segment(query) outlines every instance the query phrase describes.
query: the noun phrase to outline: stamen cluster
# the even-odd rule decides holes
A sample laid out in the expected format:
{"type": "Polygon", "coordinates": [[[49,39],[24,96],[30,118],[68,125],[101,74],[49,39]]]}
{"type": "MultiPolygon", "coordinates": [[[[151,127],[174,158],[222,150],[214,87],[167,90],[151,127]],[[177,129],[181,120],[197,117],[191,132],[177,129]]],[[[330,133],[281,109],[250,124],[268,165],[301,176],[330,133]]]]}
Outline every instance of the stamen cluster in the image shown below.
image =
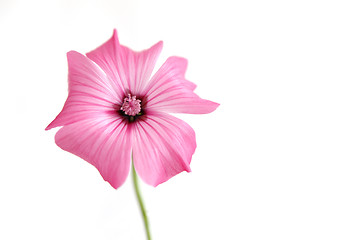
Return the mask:
{"type": "Polygon", "coordinates": [[[121,110],[127,115],[130,116],[135,116],[141,112],[141,100],[137,99],[136,96],[131,96],[131,94],[128,94],[128,97],[125,97],[122,105],[120,109],[121,110]]]}

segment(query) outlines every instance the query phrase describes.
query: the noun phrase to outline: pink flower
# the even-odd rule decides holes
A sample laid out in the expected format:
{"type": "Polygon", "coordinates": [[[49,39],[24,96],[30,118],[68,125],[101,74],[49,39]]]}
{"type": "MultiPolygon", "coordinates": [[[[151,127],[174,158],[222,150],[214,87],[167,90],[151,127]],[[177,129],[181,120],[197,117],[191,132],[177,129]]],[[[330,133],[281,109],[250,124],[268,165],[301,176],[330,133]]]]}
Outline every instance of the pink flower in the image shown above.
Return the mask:
{"type": "Polygon", "coordinates": [[[69,72],[68,82],[69,86],[68,97],[61,112],[49,125],[46,130],[60,126],[64,126],[56,133],[55,140],[57,145],[64,150],[72,153],[82,158],[97,168],[104,179],[110,183],[114,188],[120,187],[124,182],[129,172],[132,154],[136,171],[143,181],[151,185],[155,186],[166,181],[175,175],[183,171],[189,172],[191,159],[196,147],[195,133],[191,127],[183,121],[167,113],[182,113],[203,114],[213,112],[219,104],[199,98],[193,91],[197,86],[184,78],[188,60],[178,57],[170,57],[151,78],[151,74],[163,44],[159,42],[147,50],[135,52],[126,47],[119,44],[116,29],[112,38],[101,46],[84,56],[78,52],[72,51],[67,53],[69,72]]]}

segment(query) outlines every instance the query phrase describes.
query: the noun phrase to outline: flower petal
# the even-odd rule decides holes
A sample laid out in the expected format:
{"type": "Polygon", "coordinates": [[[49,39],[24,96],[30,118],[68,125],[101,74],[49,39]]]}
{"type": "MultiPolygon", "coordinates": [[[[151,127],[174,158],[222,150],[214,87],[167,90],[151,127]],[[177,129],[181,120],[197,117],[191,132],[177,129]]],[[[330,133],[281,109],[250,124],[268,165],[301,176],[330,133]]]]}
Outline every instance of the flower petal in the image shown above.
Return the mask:
{"type": "Polygon", "coordinates": [[[117,116],[104,115],[97,118],[86,120],[62,127],[56,134],[55,139],[57,145],[64,150],[72,153],[80,157],[96,167],[99,171],[105,181],[107,181],[116,189],[122,185],[127,177],[129,172],[131,155],[131,133],[126,122],[117,116]]]}
{"type": "Polygon", "coordinates": [[[144,88],[151,75],[157,59],[162,49],[162,42],[160,41],[149,49],[140,52],[136,52],[124,46],[120,45],[118,38],[116,29],[115,28],[112,38],[101,46],[91,52],[87,53],[87,56],[102,68],[110,79],[115,83],[122,92],[130,93],[135,96],[139,94],[144,88]]]}
{"type": "Polygon", "coordinates": [[[148,86],[145,91],[147,108],[149,108],[158,111],[162,111],[176,113],[185,113],[200,114],[209,113],[215,110],[220,105],[214,102],[202,99],[196,95],[193,91],[195,89],[195,85],[184,78],[187,65],[187,60],[179,57],[170,57],[161,67],[152,78],[148,86]]]}
{"type": "Polygon", "coordinates": [[[136,171],[143,180],[150,185],[155,186],[166,181],[177,174],[183,171],[191,172],[189,164],[190,166],[191,159],[196,147],[195,133],[191,127],[185,122],[166,113],[152,112],[147,112],[147,117],[144,121],[140,121],[134,124],[133,132],[134,136],[133,153],[133,159],[136,171]]]}
{"type": "Polygon", "coordinates": [[[49,124],[46,130],[48,130],[54,127],[70,124],[90,118],[100,112],[114,111],[114,104],[120,102],[122,96],[115,92],[113,87],[104,73],[90,60],[78,52],[72,51],[67,53],[69,72],[68,80],[69,88],[69,92],[68,97],[62,110],[58,116],[49,124]]]}

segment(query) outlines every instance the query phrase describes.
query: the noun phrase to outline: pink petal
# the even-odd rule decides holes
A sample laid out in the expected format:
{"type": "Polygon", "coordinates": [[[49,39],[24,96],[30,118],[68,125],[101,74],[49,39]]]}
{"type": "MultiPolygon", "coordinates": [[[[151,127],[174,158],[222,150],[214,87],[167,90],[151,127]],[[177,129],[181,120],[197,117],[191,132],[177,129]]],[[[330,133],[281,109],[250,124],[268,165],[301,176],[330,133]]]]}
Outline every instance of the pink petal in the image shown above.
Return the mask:
{"type": "Polygon", "coordinates": [[[120,94],[115,92],[113,87],[104,73],[89,59],[77,52],[73,51],[67,53],[68,61],[69,73],[68,77],[69,91],[68,97],[62,110],[58,116],[50,123],[46,130],[48,130],[54,127],[66,125],[96,116],[100,112],[105,112],[114,111],[114,104],[119,103],[122,98],[120,94]]]}
{"type": "Polygon", "coordinates": [[[170,57],[161,67],[152,78],[144,92],[147,97],[147,108],[158,111],[162,111],[176,113],[185,113],[200,114],[209,113],[215,110],[220,105],[214,102],[202,99],[196,95],[193,91],[195,89],[195,85],[184,78],[187,65],[187,60],[179,57],[170,57]]]}
{"type": "Polygon", "coordinates": [[[62,127],[56,134],[55,139],[57,145],[64,150],[72,153],[80,157],[96,167],[99,171],[105,181],[107,181],[116,189],[122,185],[127,177],[129,172],[131,153],[131,132],[128,128],[128,125],[120,118],[114,114],[113,116],[109,115],[99,116],[96,118],[86,120],[62,127]]]}
{"type": "Polygon", "coordinates": [[[114,31],[112,38],[98,48],[93,51],[88,53],[87,56],[101,67],[107,75],[118,87],[118,89],[124,92],[139,96],[139,94],[144,88],[151,75],[157,59],[162,49],[162,42],[160,41],[149,49],[140,52],[136,52],[126,47],[119,44],[119,42],[116,29],[114,31]]]}
{"type": "Polygon", "coordinates": [[[134,135],[133,154],[133,159],[136,171],[143,180],[150,185],[155,186],[166,181],[177,174],[183,171],[191,172],[189,164],[190,166],[191,159],[196,147],[195,133],[189,125],[183,121],[165,113],[153,112],[147,112],[147,118],[143,121],[135,122],[133,131],[134,135]]]}

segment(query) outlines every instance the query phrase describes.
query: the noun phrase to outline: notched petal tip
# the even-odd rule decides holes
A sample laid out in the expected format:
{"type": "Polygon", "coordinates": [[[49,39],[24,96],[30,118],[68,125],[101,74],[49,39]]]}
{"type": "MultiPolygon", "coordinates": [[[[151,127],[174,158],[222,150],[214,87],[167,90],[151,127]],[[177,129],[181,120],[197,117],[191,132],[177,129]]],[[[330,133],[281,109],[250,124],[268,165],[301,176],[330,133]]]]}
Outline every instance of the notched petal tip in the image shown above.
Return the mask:
{"type": "Polygon", "coordinates": [[[209,108],[209,112],[205,112],[207,113],[210,113],[216,110],[220,105],[221,104],[208,100],[204,100],[207,101],[207,104],[209,108]]]}
{"type": "Polygon", "coordinates": [[[100,171],[99,171],[101,176],[102,176],[104,181],[108,182],[111,187],[112,187],[116,190],[118,189],[125,183],[128,176],[128,173],[126,176],[124,180],[120,181],[115,181],[111,179],[106,179],[100,171]]]}
{"type": "Polygon", "coordinates": [[[74,63],[80,63],[84,61],[82,60],[86,57],[85,56],[78,52],[73,50],[70,51],[66,53],[67,57],[68,64],[69,68],[71,64],[74,63]]]}
{"type": "Polygon", "coordinates": [[[71,58],[72,59],[75,58],[84,57],[81,53],[77,52],[77,51],[72,50],[66,53],[68,62],[71,58]]]}
{"type": "Polygon", "coordinates": [[[153,57],[154,62],[155,63],[162,50],[163,46],[163,41],[160,41],[150,47],[149,49],[146,49],[140,52],[144,53],[149,54],[153,57]]]}
{"type": "MultiPolygon", "coordinates": [[[[147,183],[151,186],[156,187],[170,180],[171,178],[167,179],[158,179],[158,181],[150,183],[147,183]]],[[[183,170],[183,171],[176,173],[179,174],[180,174],[184,172],[190,173],[193,171],[191,170],[189,165],[187,165],[186,169],[183,170]]],[[[142,180],[145,182],[146,182],[146,180],[142,180]]]]}
{"type": "Polygon", "coordinates": [[[47,131],[53,128],[52,123],[52,121],[45,129],[45,131],[47,131]]]}
{"type": "Polygon", "coordinates": [[[151,48],[155,47],[160,49],[158,50],[161,51],[163,47],[163,41],[162,40],[158,42],[151,47],[151,48]]]}
{"type": "Polygon", "coordinates": [[[172,66],[175,66],[180,69],[185,73],[188,65],[188,60],[185,58],[177,56],[172,56],[168,58],[167,61],[170,64],[172,64],[172,66]]]}
{"type": "Polygon", "coordinates": [[[81,54],[76,51],[72,50],[67,52],[67,57],[71,56],[72,55],[81,54]]]}
{"type": "Polygon", "coordinates": [[[117,29],[115,28],[114,27],[112,38],[111,36],[111,40],[118,42],[119,42],[117,29]]]}

